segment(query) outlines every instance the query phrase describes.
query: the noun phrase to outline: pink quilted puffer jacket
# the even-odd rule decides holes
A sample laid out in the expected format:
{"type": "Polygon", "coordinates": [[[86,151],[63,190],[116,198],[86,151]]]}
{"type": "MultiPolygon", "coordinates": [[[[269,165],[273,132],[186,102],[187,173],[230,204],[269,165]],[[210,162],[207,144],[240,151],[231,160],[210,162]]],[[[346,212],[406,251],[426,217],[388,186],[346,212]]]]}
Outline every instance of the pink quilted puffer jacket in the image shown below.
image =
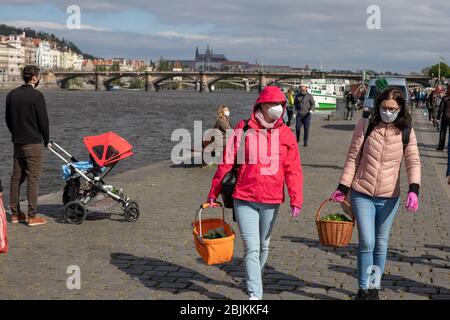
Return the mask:
{"type": "MultiPolygon", "coordinates": [[[[400,193],[399,184],[399,177],[403,153],[402,131],[391,124],[386,124],[381,122],[373,129],[364,146],[359,166],[357,164],[359,160],[359,152],[364,140],[364,119],[360,119],[356,126],[352,139],[347,158],[341,178],[340,184],[356,191],[370,196],[391,198],[398,197],[400,193]]],[[[410,135],[410,140],[404,155],[408,180],[410,187],[415,185],[417,194],[421,181],[421,166],[416,136],[412,128],[410,135]]]]}

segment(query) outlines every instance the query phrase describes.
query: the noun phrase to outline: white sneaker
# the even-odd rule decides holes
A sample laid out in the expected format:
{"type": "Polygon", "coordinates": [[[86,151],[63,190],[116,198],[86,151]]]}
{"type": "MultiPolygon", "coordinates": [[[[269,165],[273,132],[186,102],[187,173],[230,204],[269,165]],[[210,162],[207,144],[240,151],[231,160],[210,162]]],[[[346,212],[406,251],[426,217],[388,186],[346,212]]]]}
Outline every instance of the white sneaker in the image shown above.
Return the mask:
{"type": "Polygon", "coordinates": [[[255,295],[251,294],[253,295],[250,295],[249,300],[262,300],[260,298],[255,295]]]}

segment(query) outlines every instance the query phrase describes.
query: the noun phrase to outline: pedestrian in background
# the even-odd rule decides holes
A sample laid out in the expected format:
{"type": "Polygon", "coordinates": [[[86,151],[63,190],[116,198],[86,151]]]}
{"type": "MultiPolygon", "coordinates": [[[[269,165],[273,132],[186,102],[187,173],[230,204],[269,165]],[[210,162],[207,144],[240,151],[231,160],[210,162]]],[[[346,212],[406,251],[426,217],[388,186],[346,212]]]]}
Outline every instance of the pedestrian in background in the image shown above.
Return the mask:
{"type": "Polygon", "coordinates": [[[215,122],[214,128],[219,130],[222,134],[221,138],[223,139],[223,145],[225,149],[227,138],[228,138],[227,134],[229,134],[229,130],[232,129],[230,121],[230,109],[227,105],[222,105],[218,108],[217,112],[216,123],[215,122]]]}
{"type": "Polygon", "coordinates": [[[353,120],[354,112],[356,101],[355,97],[351,91],[350,90],[346,96],[346,111],[345,120],[353,120]]]}
{"type": "Polygon", "coordinates": [[[205,150],[210,144],[214,143],[214,147],[215,148],[211,149],[210,157],[220,156],[225,148],[229,133],[231,128],[230,119],[230,110],[228,106],[224,105],[220,105],[216,113],[216,118],[214,126],[214,134],[208,139],[204,139],[202,142],[203,164],[211,164],[205,161],[205,150]]]}
{"type": "Polygon", "coordinates": [[[297,143],[299,143],[301,134],[301,128],[304,127],[304,146],[307,147],[308,145],[310,126],[312,114],[315,110],[315,102],[313,97],[308,91],[306,86],[302,85],[299,92],[296,96],[294,102],[295,107],[296,111],[296,133],[297,143]]]}
{"type": "Polygon", "coordinates": [[[415,91],[415,96],[416,108],[420,108],[420,100],[421,102],[420,95],[420,89],[416,88],[415,91]]]}
{"type": "Polygon", "coordinates": [[[2,206],[3,204],[3,191],[2,182],[0,178],[0,200],[2,206]]]}
{"type": "Polygon", "coordinates": [[[12,141],[14,145],[14,151],[13,172],[11,178],[10,195],[11,223],[26,222],[30,227],[44,224],[48,221],[45,218],[37,216],[38,194],[39,180],[42,169],[42,165],[43,147],[49,146],[49,123],[45,100],[43,94],[36,89],[40,80],[40,70],[35,66],[25,66],[23,70],[23,79],[25,84],[9,92],[6,98],[6,103],[5,118],[7,126],[12,136],[12,141]],[[28,217],[20,209],[20,187],[25,180],[27,181],[28,217]]]}
{"type": "Polygon", "coordinates": [[[379,287],[371,288],[368,282],[373,270],[380,279],[384,271],[386,261],[389,235],[391,227],[399,206],[400,184],[400,168],[403,157],[405,161],[409,188],[405,205],[408,211],[416,212],[419,206],[418,197],[421,180],[421,165],[415,132],[411,127],[411,118],[407,110],[406,103],[400,91],[393,89],[388,89],[382,93],[377,100],[374,114],[370,121],[367,131],[365,131],[365,124],[368,120],[361,118],[358,122],[354,132],[344,168],[338,188],[330,197],[337,202],[342,202],[351,190],[351,205],[355,216],[359,240],[357,258],[358,292],[355,300],[379,300],[379,287]],[[406,144],[404,138],[408,136],[406,144]]]}
{"type": "Polygon", "coordinates": [[[448,156],[447,163],[447,181],[450,186],[450,130],[449,132],[448,142],[447,149],[448,149],[447,152],[448,153],[447,156],[448,156]]]}
{"type": "Polygon", "coordinates": [[[280,205],[285,200],[284,185],[286,184],[290,198],[291,216],[296,217],[300,214],[303,203],[303,178],[299,150],[293,132],[282,122],[282,116],[285,111],[286,100],[285,96],[277,86],[267,86],[261,93],[255,103],[251,117],[248,121],[242,120],[236,126],[225,151],[224,161],[219,166],[213,178],[207,201],[212,207],[221,192],[223,179],[233,168],[239,147],[244,143],[245,161],[239,165],[236,184],[232,195],[237,222],[244,246],[244,260],[247,290],[251,301],[263,299],[263,280],[264,268],[269,252],[270,239],[280,205]],[[263,145],[267,146],[267,150],[275,150],[276,157],[261,154],[258,150],[263,145]]]}
{"type": "Polygon", "coordinates": [[[444,150],[446,136],[447,134],[447,130],[450,124],[450,84],[447,88],[447,91],[446,96],[443,97],[439,106],[437,114],[437,118],[438,122],[440,119],[440,129],[439,142],[437,148],[437,150],[441,151],[444,150]]]}
{"type": "Polygon", "coordinates": [[[425,90],[422,90],[420,96],[420,100],[421,108],[424,108],[425,106],[425,105],[427,98],[427,94],[425,90]]]}
{"type": "Polygon", "coordinates": [[[289,128],[291,126],[291,122],[293,117],[294,111],[295,96],[293,91],[291,88],[287,90],[286,97],[286,102],[287,100],[286,106],[287,120],[286,124],[289,128]]]}
{"type": "Polygon", "coordinates": [[[435,127],[437,127],[437,121],[436,116],[437,110],[436,101],[436,97],[435,97],[437,93],[436,90],[431,90],[429,94],[427,99],[426,106],[428,111],[429,119],[429,123],[433,125],[435,127]]]}

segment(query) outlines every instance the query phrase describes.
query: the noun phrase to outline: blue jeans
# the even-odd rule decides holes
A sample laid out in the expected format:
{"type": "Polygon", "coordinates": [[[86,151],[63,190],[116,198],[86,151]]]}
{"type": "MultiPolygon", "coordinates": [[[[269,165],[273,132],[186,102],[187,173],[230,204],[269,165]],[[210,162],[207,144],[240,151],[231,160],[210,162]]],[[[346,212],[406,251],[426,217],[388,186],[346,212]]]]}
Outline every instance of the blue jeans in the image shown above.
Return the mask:
{"type": "Polygon", "coordinates": [[[374,287],[379,287],[379,282],[384,271],[387,256],[387,252],[390,229],[399,206],[399,197],[393,198],[382,198],[369,196],[352,190],[351,197],[351,202],[357,225],[359,241],[357,261],[358,285],[359,289],[369,289],[369,280],[371,281],[378,276],[378,280],[374,287]],[[375,275],[371,276],[374,271],[375,275]]]}
{"type": "Polygon", "coordinates": [[[301,129],[303,125],[305,129],[304,136],[304,143],[308,143],[310,126],[311,118],[311,113],[304,115],[303,116],[298,113],[297,112],[296,123],[296,133],[297,141],[298,143],[300,141],[301,129]]]}
{"type": "Polygon", "coordinates": [[[263,293],[262,276],[269,251],[270,238],[279,208],[279,204],[267,204],[251,202],[234,199],[234,208],[239,230],[244,244],[244,260],[247,289],[248,293],[262,299],[263,293]]]}

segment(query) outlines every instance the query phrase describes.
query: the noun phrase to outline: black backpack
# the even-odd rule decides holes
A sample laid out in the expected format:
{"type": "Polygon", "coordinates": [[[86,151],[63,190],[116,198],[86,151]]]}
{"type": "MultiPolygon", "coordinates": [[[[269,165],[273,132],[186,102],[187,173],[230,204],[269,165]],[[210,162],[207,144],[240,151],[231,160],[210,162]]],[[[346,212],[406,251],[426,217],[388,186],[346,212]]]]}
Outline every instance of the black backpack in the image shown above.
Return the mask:
{"type": "MultiPolygon", "coordinates": [[[[364,131],[365,132],[364,136],[364,140],[359,154],[362,156],[363,149],[366,141],[367,139],[370,135],[374,128],[374,124],[370,121],[370,117],[363,117],[365,122],[364,131]]],[[[406,128],[402,130],[402,136],[403,150],[405,153],[405,150],[409,143],[410,139],[411,127],[406,128]]]]}
{"type": "Polygon", "coordinates": [[[80,189],[80,177],[76,177],[78,178],[72,178],[67,181],[63,192],[63,203],[64,205],[71,201],[73,201],[77,199],[79,195],[80,189]]]}

